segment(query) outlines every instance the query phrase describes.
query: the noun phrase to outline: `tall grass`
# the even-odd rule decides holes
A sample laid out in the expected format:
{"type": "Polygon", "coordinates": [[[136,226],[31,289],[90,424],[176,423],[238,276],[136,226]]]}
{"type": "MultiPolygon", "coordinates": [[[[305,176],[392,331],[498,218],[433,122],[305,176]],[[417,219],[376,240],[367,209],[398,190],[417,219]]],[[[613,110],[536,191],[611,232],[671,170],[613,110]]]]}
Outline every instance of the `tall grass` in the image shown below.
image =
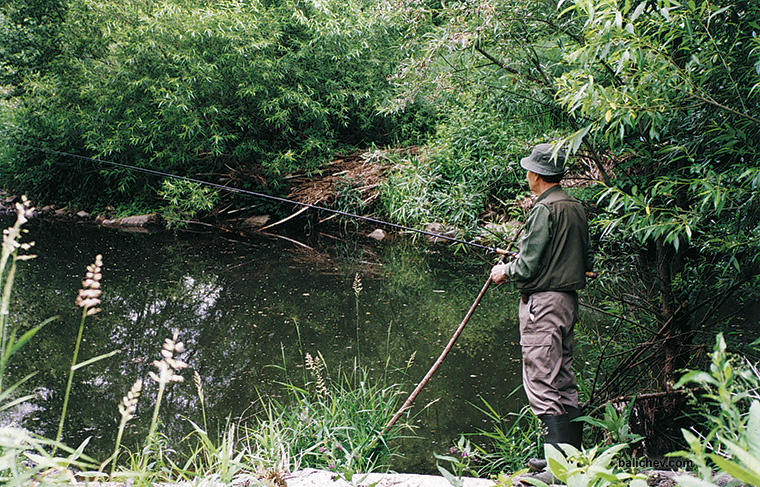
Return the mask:
{"type": "Polygon", "coordinates": [[[101,472],[107,464],[111,463],[110,475],[113,477],[125,428],[128,422],[135,417],[137,407],[138,399],[142,391],[142,380],[138,379],[134,384],[126,396],[124,396],[118,407],[121,417],[113,454],[100,466],[101,472]]]}
{"type": "Polygon", "coordinates": [[[58,429],[56,436],[56,440],[61,440],[69,401],[73,382],[74,373],[77,367],[77,362],[83,335],[86,318],[97,314],[100,310],[97,306],[101,303],[100,298],[101,292],[100,285],[102,262],[102,255],[96,255],[95,262],[87,267],[87,272],[81,288],[75,301],[78,306],[82,308],[82,313],[77,337],[73,354],[72,363],[69,372],[67,384],[58,429]]]}
{"type": "Polygon", "coordinates": [[[377,471],[388,468],[395,451],[393,444],[407,426],[401,425],[381,436],[379,434],[396,411],[399,399],[400,385],[374,382],[366,369],[355,363],[345,371],[330,372],[321,355],[313,356],[306,354],[306,366],[311,379],[302,388],[289,381],[284,384],[287,394],[286,399],[260,398],[263,415],[254,427],[247,430],[255,449],[250,453],[256,463],[269,458],[284,466],[294,469],[308,467],[325,468],[349,479],[356,473],[377,471]]]}
{"type": "MultiPolygon", "coordinates": [[[[77,449],[72,449],[55,439],[51,440],[4,421],[0,425],[0,484],[11,486],[29,485],[33,480],[40,485],[69,480],[69,468],[90,469],[95,465],[94,460],[83,453],[88,441],[83,442],[77,449]],[[59,450],[64,453],[55,456],[59,450]]],[[[2,252],[0,256],[0,282],[3,290],[0,302],[0,413],[6,413],[21,404],[29,400],[31,396],[19,395],[22,387],[32,374],[9,386],[7,384],[5,373],[12,356],[34,337],[52,318],[23,332],[23,327],[10,322],[10,303],[17,262],[32,259],[34,255],[27,253],[33,246],[33,242],[22,242],[22,236],[27,232],[22,228],[34,209],[25,197],[16,206],[17,217],[14,224],[3,232],[2,252]]]]}
{"type": "Polygon", "coordinates": [[[357,361],[361,364],[361,356],[360,333],[360,315],[359,311],[360,303],[360,296],[362,289],[362,284],[361,279],[359,273],[356,273],[353,283],[352,288],[354,292],[355,302],[355,323],[356,337],[357,357],[357,361]]]}
{"type": "Polygon", "coordinates": [[[299,352],[304,356],[300,386],[288,376],[288,365],[285,359],[280,367],[287,379],[282,383],[285,393],[284,398],[259,397],[259,412],[253,424],[245,425],[250,464],[259,466],[270,465],[270,472],[283,472],[309,467],[328,469],[349,480],[358,472],[370,472],[387,469],[397,450],[397,441],[410,426],[402,422],[381,434],[387,423],[397,410],[404,380],[413,360],[414,354],[401,371],[401,382],[389,383],[390,365],[387,361],[380,377],[373,377],[367,368],[361,365],[360,328],[360,298],[363,288],[360,276],[357,272],[351,285],[355,301],[357,354],[352,365],[332,372],[320,352],[314,356],[304,351],[299,327],[296,322],[299,352]]]}
{"type": "Polygon", "coordinates": [[[501,472],[515,472],[524,468],[529,458],[542,457],[542,434],[540,421],[526,405],[519,412],[502,415],[486,401],[481,398],[483,405],[479,410],[485,414],[491,425],[491,430],[481,430],[477,433],[488,440],[490,444],[487,450],[481,446],[477,447],[480,459],[479,471],[480,475],[492,475],[501,472]]]}
{"type": "Polygon", "coordinates": [[[5,371],[10,356],[16,351],[38,331],[38,326],[31,335],[25,334],[17,341],[15,337],[16,328],[9,323],[9,316],[11,293],[16,270],[16,262],[35,258],[33,254],[24,254],[35,244],[31,242],[21,242],[21,236],[26,231],[21,228],[27,222],[27,218],[32,211],[30,202],[23,197],[22,202],[16,204],[17,217],[14,224],[3,232],[2,250],[0,254],[0,283],[2,283],[2,296],[0,300],[0,391],[3,391],[5,371]]]}

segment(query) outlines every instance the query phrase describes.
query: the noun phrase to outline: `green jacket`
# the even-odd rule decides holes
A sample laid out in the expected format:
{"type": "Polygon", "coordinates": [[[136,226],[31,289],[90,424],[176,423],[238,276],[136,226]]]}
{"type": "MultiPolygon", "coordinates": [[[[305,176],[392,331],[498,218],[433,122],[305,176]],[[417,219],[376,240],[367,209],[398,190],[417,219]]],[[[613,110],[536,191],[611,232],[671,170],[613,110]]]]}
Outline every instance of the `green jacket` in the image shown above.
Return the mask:
{"type": "Polygon", "coordinates": [[[519,244],[519,258],[507,264],[505,271],[507,278],[516,279],[518,289],[527,294],[544,291],[571,291],[585,288],[585,272],[593,270],[593,256],[591,252],[586,215],[580,202],[570,196],[559,186],[553,186],[539,196],[527,219],[525,233],[519,244]]]}

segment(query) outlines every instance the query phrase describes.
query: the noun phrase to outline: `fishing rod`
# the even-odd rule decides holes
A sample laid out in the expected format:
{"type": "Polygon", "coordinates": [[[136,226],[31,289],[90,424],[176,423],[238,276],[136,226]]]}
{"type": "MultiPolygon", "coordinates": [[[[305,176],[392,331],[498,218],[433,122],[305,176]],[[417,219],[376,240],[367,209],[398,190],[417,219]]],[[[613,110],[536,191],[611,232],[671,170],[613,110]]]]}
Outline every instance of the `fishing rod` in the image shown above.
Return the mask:
{"type": "Polygon", "coordinates": [[[19,147],[104,164],[163,177],[186,181],[233,193],[237,193],[268,200],[301,206],[305,208],[323,211],[350,218],[358,219],[408,232],[414,232],[438,239],[442,239],[499,254],[514,257],[517,253],[495,247],[480,244],[463,240],[458,238],[392,223],[366,216],[354,214],[338,210],[285,198],[233,187],[198,179],[146,168],[66,152],[20,144],[15,144],[19,147]]]}
{"type": "MultiPolygon", "coordinates": [[[[403,414],[411,405],[421,391],[429,381],[440,366],[452,348],[488,289],[493,281],[489,275],[481,290],[465,316],[456,329],[445,348],[423,378],[417,385],[400,408],[395,413],[378,435],[379,437],[387,433],[403,414]]],[[[503,257],[499,262],[503,262],[503,257]]]]}
{"type": "MultiPolygon", "coordinates": [[[[388,432],[391,428],[411,405],[421,391],[429,381],[440,366],[452,348],[487,291],[493,281],[489,273],[489,275],[478,295],[465,316],[454,332],[448,343],[427,373],[410,394],[406,400],[375,438],[375,441],[388,432]]],[[[512,238],[506,248],[511,248],[525,228],[523,225],[512,238]]],[[[505,253],[499,260],[499,264],[504,263],[505,253]]]]}

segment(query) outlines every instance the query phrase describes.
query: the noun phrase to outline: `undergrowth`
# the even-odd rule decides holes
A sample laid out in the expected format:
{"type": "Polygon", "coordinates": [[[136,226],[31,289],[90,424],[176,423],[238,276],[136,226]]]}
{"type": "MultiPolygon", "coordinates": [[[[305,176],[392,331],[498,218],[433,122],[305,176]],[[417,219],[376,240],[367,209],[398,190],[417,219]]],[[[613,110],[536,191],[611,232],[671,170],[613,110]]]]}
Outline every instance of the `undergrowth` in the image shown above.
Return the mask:
{"type": "MultiPolygon", "coordinates": [[[[543,454],[557,483],[575,487],[644,487],[648,485],[647,475],[654,462],[679,471],[672,477],[677,484],[686,487],[715,487],[719,485],[760,485],[760,373],[755,365],[743,357],[729,353],[723,334],[718,334],[707,371],[686,369],[674,388],[679,389],[689,386],[693,404],[700,413],[694,417],[694,424],[689,430],[681,430],[689,448],[669,454],[664,460],[634,457],[629,447],[643,438],[630,432],[629,420],[636,403],[634,396],[621,411],[610,403],[604,408],[600,418],[585,416],[578,419],[605,432],[606,442],[577,449],[570,445],[544,445],[543,454]]],[[[455,486],[460,485],[463,474],[496,476],[500,485],[511,487],[517,475],[526,473],[524,458],[535,455],[535,438],[539,435],[537,419],[526,408],[510,422],[501,417],[484,400],[486,414],[494,423],[494,431],[480,431],[478,435],[460,438],[446,455],[437,455],[439,471],[455,486]],[[484,445],[475,443],[484,437],[488,440],[484,445]],[[503,472],[514,472],[510,477],[503,472]]],[[[548,487],[546,483],[532,477],[527,483],[539,487],[548,487]]]]}

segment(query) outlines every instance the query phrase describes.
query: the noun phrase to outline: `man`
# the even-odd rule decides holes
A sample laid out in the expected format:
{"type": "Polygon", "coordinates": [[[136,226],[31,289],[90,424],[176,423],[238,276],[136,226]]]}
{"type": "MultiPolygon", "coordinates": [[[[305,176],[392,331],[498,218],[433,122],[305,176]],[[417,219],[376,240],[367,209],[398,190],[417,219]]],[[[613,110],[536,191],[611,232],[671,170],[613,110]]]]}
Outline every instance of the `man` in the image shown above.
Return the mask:
{"type": "MultiPolygon", "coordinates": [[[[562,189],[559,183],[566,171],[564,152],[550,144],[540,144],[533,148],[531,155],[521,160],[520,164],[527,172],[527,179],[531,190],[537,197],[526,223],[517,258],[511,262],[494,266],[491,272],[491,281],[498,283],[512,278],[520,291],[519,318],[523,364],[523,383],[531,408],[545,426],[545,443],[555,445],[565,443],[581,448],[582,424],[571,420],[582,415],[578,400],[578,392],[572,368],[573,330],[578,317],[578,290],[585,287],[585,277],[593,277],[587,220],[582,205],[562,189]]],[[[542,459],[530,459],[529,466],[533,471],[546,470],[546,461],[542,459]]],[[[550,483],[551,475],[546,471],[535,476],[550,483]]]]}

